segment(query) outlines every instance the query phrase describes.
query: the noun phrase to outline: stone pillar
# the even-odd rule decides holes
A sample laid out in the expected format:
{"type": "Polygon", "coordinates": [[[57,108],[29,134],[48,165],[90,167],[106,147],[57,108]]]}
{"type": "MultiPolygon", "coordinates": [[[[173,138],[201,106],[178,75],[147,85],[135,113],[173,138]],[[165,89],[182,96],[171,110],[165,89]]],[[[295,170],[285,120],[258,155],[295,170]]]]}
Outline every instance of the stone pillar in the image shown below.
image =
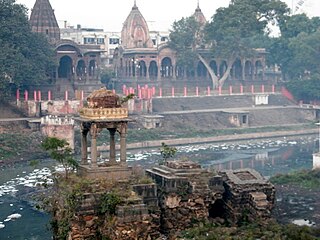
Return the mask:
{"type": "Polygon", "coordinates": [[[114,128],[110,128],[109,130],[108,128],[110,135],[110,157],[109,162],[112,164],[116,164],[116,151],[115,144],[116,146],[115,141],[115,135],[116,129],[114,128]]]}
{"type": "Polygon", "coordinates": [[[96,124],[92,124],[90,131],[91,137],[91,164],[93,167],[97,167],[97,138],[96,140],[97,136],[97,128],[96,124]]]}
{"type": "Polygon", "coordinates": [[[126,164],[126,139],[127,129],[127,125],[126,123],[122,123],[120,129],[120,160],[121,164],[126,164]]]}
{"type": "Polygon", "coordinates": [[[88,148],[87,143],[87,135],[88,131],[83,125],[82,123],[81,125],[81,156],[82,154],[81,160],[81,164],[83,165],[87,165],[88,163],[88,157],[87,146],[88,148]]]}

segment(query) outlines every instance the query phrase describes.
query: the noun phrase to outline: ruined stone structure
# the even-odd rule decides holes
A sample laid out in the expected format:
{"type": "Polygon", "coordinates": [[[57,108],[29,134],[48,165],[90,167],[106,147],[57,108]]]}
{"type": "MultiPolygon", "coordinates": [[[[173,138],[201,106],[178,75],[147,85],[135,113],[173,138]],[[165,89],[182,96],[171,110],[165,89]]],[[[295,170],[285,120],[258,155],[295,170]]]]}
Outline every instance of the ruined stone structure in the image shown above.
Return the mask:
{"type": "Polygon", "coordinates": [[[121,101],[119,97],[111,91],[102,88],[95,91],[87,97],[88,105],[80,110],[80,118],[75,119],[80,123],[81,133],[82,160],[79,170],[80,175],[91,178],[100,178],[121,179],[129,178],[130,171],[126,163],[126,143],[127,125],[130,120],[128,117],[128,109],[121,106],[121,101]],[[98,165],[97,160],[97,138],[101,129],[108,129],[110,136],[110,154],[108,163],[103,165],[98,165]],[[116,151],[115,134],[119,132],[120,138],[120,162],[116,162],[116,151]],[[87,136],[89,132],[91,136],[91,161],[89,165],[88,160],[88,154],[87,150],[88,146],[87,141],[87,136]]]}
{"type": "Polygon", "coordinates": [[[147,174],[157,183],[158,191],[159,206],[161,210],[162,231],[169,235],[173,240],[176,233],[187,228],[194,226],[199,222],[218,219],[219,220],[224,219],[235,225],[246,217],[252,220],[259,217],[264,218],[270,217],[270,210],[274,207],[275,193],[273,185],[263,178],[259,173],[252,169],[241,169],[234,171],[222,171],[217,174],[201,168],[198,164],[186,161],[172,161],[166,163],[166,165],[160,166],[147,170],[147,174]]]}

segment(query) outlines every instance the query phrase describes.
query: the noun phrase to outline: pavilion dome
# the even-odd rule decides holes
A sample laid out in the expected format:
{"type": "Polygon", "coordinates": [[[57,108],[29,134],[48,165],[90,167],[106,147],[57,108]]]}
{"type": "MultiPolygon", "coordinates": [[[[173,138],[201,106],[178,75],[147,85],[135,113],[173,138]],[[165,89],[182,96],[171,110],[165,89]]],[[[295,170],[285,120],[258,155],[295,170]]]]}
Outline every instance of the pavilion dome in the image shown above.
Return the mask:
{"type": "Polygon", "coordinates": [[[101,88],[101,89],[93,91],[87,98],[88,106],[90,108],[121,108],[120,97],[114,93],[110,90],[108,90],[105,88],[101,88]]]}
{"type": "Polygon", "coordinates": [[[153,48],[153,44],[149,34],[149,29],[146,21],[141,13],[138,8],[135,2],[130,13],[125,21],[123,25],[122,32],[121,31],[122,46],[125,48],[153,48]]]}

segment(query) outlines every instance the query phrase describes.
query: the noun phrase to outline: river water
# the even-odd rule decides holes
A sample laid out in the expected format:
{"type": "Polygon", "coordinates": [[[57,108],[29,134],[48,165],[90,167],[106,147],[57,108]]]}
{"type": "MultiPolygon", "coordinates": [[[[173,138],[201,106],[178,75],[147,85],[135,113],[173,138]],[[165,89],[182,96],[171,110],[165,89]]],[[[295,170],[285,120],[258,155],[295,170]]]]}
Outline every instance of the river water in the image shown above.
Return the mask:
{"type": "MultiPolygon", "coordinates": [[[[260,172],[264,176],[269,177],[279,173],[286,173],[302,169],[312,169],[312,154],[319,149],[314,137],[305,137],[295,139],[287,139],[287,138],[245,141],[234,143],[192,145],[178,147],[176,158],[187,158],[194,161],[198,161],[202,166],[216,170],[246,168],[253,168],[260,172]]],[[[21,195],[38,185],[40,185],[44,182],[51,184],[51,170],[55,167],[53,162],[49,160],[45,160],[35,167],[32,167],[26,163],[0,167],[0,239],[29,240],[42,240],[51,239],[51,234],[49,228],[50,216],[43,212],[37,210],[28,202],[22,200],[21,195]]],[[[128,159],[130,165],[139,165],[147,168],[157,163],[161,158],[159,153],[159,149],[148,149],[141,151],[128,151],[128,159]]]]}

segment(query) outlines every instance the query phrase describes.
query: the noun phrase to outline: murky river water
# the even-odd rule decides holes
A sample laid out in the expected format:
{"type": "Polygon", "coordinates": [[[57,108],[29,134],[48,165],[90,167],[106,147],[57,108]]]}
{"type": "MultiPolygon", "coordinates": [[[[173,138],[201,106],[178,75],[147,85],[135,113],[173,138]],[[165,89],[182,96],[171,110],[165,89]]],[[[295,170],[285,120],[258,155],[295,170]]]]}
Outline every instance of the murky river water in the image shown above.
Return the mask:
{"type": "MultiPolygon", "coordinates": [[[[301,169],[312,169],[312,155],[318,148],[314,138],[310,137],[305,137],[292,140],[284,138],[274,140],[245,141],[236,143],[214,144],[207,144],[184,146],[178,148],[177,158],[188,158],[195,161],[199,161],[202,166],[218,170],[223,169],[254,168],[263,175],[268,177],[280,173],[285,173],[295,171],[301,169]]],[[[48,214],[38,211],[31,206],[28,202],[21,200],[19,193],[44,182],[50,183],[51,172],[48,168],[53,168],[54,163],[51,161],[43,161],[38,165],[36,169],[26,164],[17,164],[10,166],[0,167],[0,239],[29,240],[37,239],[42,240],[51,239],[51,234],[48,229],[50,218],[48,214]]],[[[131,165],[141,165],[146,167],[151,166],[161,159],[158,148],[153,150],[148,149],[143,151],[132,151],[127,154],[131,165]]]]}

